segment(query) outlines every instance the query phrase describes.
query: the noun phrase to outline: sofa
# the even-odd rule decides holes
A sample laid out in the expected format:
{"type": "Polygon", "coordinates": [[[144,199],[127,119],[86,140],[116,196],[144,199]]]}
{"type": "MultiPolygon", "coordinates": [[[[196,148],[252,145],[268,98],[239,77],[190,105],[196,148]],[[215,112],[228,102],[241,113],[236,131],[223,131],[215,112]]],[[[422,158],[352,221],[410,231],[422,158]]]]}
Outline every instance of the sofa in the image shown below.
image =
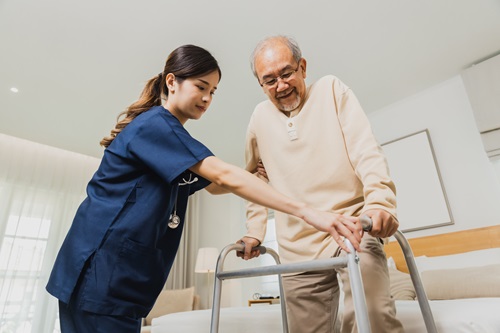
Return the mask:
{"type": "Polygon", "coordinates": [[[151,323],[153,319],[169,313],[182,312],[186,311],[199,310],[200,308],[200,296],[195,294],[195,287],[190,287],[184,289],[162,290],[157,299],[152,309],[146,318],[143,318],[141,330],[141,333],[151,332],[151,323]]]}

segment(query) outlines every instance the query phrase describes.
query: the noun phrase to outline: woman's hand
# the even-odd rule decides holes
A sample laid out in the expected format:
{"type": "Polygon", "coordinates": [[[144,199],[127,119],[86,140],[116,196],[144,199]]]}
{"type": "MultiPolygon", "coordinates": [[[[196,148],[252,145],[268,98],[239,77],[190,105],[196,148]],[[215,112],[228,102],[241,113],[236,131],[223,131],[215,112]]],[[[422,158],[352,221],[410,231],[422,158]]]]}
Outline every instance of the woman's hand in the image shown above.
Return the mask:
{"type": "Polygon", "coordinates": [[[350,252],[344,242],[344,238],[348,239],[356,250],[359,252],[361,251],[360,245],[363,232],[359,218],[355,217],[337,214],[329,212],[325,212],[310,208],[304,208],[305,213],[302,218],[309,224],[321,231],[329,233],[338,245],[347,252],[350,252]]]}

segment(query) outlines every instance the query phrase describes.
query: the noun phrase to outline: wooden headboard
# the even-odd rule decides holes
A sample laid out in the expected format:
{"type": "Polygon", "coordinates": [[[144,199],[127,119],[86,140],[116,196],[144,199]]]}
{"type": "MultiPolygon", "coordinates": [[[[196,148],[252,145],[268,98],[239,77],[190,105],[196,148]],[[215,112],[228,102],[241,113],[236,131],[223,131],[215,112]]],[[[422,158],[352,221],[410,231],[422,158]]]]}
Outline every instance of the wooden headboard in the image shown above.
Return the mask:
{"type": "MultiPolygon", "coordinates": [[[[462,253],[477,250],[500,247],[500,225],[467,230],[437,235],[408,239],[410,246],[415,257],[425,255],[430,257],[462,253]]],[[[390,241],[385,247],[387,258],[392,257],[396,264],[398,270],[408,272],[408,270],[402,251],[397,241],[390,241]]]]}

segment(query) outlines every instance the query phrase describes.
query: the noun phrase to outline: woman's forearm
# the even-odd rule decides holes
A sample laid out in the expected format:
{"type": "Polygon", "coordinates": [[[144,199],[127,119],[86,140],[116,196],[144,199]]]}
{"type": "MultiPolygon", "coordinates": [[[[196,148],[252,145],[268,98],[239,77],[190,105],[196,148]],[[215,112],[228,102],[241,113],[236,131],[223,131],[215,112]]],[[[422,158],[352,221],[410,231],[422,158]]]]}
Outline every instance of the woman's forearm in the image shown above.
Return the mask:
{"type": "Polygon", "coordinates": [[[212,182],[212,183],[205,188],[209,193],[213,195],[217,195],[231,193],[228,189],[222,187],[212,182]]]}
{"type": "Polygon", "coordinates": [[[242,169],[227,163],[213,156],[205,159],[191,168],[192,171],[213,182],[216,185],[207,190],[211,193],[218,194],[222,192],[216,188],[220,187],[245,199],[266,207],[280,211],[300,218],[304,218],[307,207],[305,204],[298,202],[287,197],[277,191],[256,176],[242,169]]]}
{"type": "Polygon", "coordinates": [[[361,225],[358,221],[358,218],[336,214],[332,212],[322,212],[285,196],[277,191],[262,180],[250,173],[242,169],[227,163],[213,156],[211,156],[193,166],[191,170],[201,176],[211,181],[218,186],[222,187],[239,196],[254,203],[292,215],[302,219],[307,223],[319,230],[329,233],[341,248],[348,252],[349,250],[343,241],[342,236],[346,237],[352,244],[356,250],[360,251],[360,246],[362,231],[361,225]]]}

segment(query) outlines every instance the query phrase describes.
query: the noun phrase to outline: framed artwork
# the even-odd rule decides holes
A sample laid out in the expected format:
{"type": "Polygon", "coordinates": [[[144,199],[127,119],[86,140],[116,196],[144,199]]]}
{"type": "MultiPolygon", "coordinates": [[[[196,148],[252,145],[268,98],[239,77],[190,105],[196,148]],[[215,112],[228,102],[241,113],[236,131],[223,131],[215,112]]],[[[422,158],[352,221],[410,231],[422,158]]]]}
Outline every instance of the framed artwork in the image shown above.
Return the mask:
{"type": "Polygon", "coordinates": [[[397,212],[401,231],[406,232],[454,224],[452,216],[430,138],[429,131],[425,130],[399,138],[381,145],[388,161],[391,176],[396,186],[397,198],[397,212]]]}

